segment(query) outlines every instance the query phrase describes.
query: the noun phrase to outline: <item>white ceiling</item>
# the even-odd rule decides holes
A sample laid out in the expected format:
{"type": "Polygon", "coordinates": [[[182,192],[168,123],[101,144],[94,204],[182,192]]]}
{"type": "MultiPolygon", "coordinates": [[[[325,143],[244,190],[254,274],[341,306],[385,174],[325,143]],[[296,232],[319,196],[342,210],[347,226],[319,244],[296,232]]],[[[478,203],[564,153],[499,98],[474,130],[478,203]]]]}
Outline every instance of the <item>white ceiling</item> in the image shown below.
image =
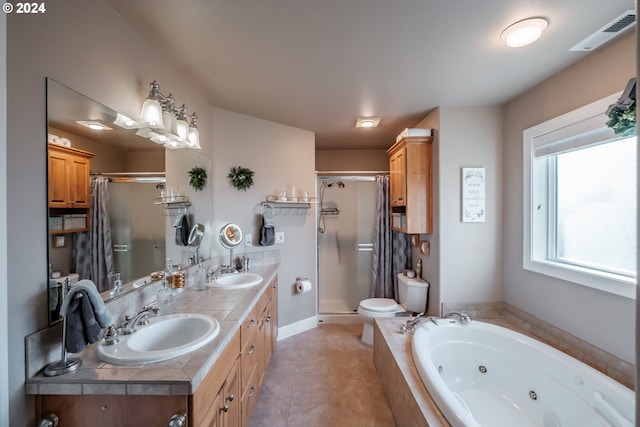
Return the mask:
{"type": "Polygon", "coordinates": [[[587,55],[583,52],[569,52],[571,47],[627,10],[633,9],[635,0],[224,0],[107,0],[156,50],[173,63],[200,88],[213,106],[316,132],[316,148],[388,148],[403,128],[413,126],[436,106],[499,105],[587,55]],[[513,22],[532,16],[549,18],[550,26],[538,43],[519,49],[506,48],[499,37],[502,30],[513,22]],[[378,116],[383,119],[378,129],[354,129],[357,116],[378,116]]]}

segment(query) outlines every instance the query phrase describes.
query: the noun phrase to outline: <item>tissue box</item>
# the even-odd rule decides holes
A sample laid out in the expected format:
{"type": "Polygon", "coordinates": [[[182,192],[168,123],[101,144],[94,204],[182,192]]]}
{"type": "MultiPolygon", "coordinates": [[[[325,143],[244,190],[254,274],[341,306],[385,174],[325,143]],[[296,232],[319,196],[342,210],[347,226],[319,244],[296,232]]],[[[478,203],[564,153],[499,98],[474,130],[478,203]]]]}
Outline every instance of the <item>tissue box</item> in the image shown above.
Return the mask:
{"type": "Polygon", "coordinates": [[[53,231],[62,230],[63,228],[63,218],[60,216],[51,216],[49,217],[48,218],[48,229],[49,231],[53,231]]]}
{"type": "Polygon", "coordinates": [[[63,230],[81,229],[85,229],[87,222],[87,218],[86,214],[71,214],[63,216],[63,230]]]}
{"type": "Polygon", "coordinates": [[[431,136],[432,134],[432,130],[427,128],[405,128],[396,138],[396,142],[400,141],[402,139],[407,137],[422,136],[431,136]]]}

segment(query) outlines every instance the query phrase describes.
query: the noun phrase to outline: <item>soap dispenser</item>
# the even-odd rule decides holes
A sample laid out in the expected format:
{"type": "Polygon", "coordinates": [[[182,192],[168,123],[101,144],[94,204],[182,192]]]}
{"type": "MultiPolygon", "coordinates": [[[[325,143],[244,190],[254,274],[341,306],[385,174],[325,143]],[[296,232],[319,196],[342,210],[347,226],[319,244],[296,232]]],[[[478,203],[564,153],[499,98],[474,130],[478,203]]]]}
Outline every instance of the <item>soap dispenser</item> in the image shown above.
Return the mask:
{"type": "Polygon", "coordinates": [[[110,296],[114,296],[117,295],[122,292],[122,282],[120,278],[120,273],[115,273],[114,287],[110,293],[110,296]]]}

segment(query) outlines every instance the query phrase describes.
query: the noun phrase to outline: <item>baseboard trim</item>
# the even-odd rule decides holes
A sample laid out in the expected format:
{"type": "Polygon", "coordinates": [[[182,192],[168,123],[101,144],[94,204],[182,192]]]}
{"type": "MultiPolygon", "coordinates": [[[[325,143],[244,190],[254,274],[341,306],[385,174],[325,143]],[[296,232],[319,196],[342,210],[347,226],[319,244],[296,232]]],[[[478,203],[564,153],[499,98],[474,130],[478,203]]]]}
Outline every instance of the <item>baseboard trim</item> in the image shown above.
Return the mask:
{"type": "Polygon", "coordinates": [[[313,316],[306,319],[278,328],[278,341],[282,340],[306,331],[313,329],[317,327],[317,316],[313,316]]]}

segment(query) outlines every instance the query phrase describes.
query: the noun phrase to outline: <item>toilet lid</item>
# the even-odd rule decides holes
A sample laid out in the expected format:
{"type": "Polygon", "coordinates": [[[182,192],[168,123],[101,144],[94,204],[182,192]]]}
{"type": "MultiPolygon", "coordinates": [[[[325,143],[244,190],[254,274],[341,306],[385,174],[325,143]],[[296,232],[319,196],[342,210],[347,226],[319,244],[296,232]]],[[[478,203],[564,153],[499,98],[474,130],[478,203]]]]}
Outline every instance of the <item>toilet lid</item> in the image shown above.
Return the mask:
{"type": "Polygon", "coordinates": [[[370,298],[372,299],[367,299],[360,302],[360,307],[366,310],[376,312],[386,312],[395,311],[398,309],[398,305],[396,301],[392,299],[386,298],[370,298]]]}

